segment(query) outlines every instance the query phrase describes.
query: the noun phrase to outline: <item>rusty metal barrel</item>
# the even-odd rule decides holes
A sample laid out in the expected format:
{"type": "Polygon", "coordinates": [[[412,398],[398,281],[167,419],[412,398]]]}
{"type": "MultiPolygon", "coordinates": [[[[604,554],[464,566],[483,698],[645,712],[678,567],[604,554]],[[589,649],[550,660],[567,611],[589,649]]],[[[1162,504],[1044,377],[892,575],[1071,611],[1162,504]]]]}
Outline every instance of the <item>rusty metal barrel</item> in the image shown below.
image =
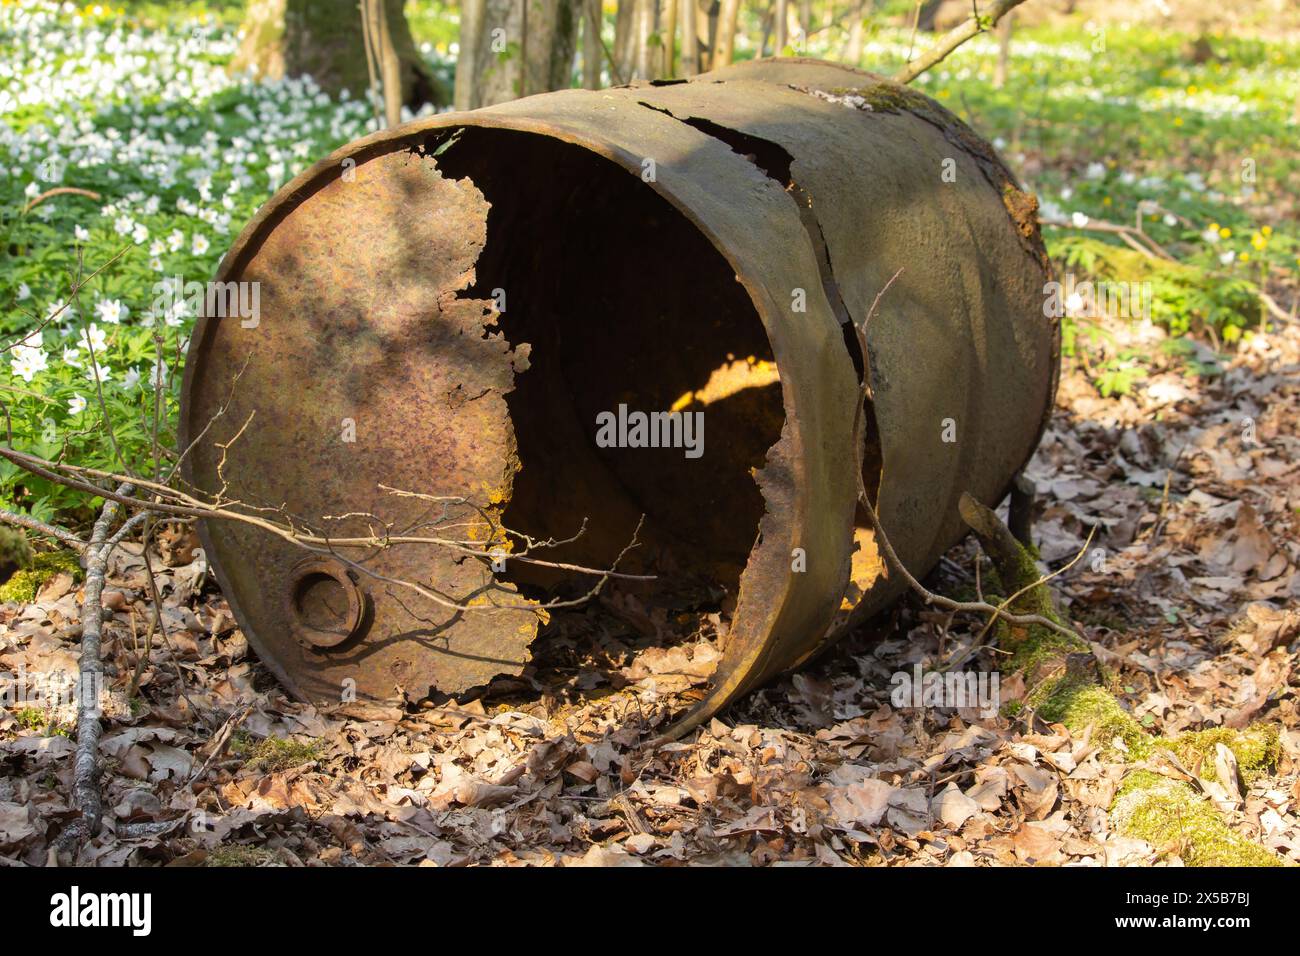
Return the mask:
{"type": "Polygon", "coordinates": [[[211,518],[200,529],[209,562],[250,644],[291,693],[319,701],[460,696],[524,669],[552,608],[585,599],[600,568],[638,576],[609,583],[660,607],[720,606],[727,634],[708,694],[674,725],[679,733],[826,646],[849,626],[896,601],[906,585],[884,561],[858,500],[860,478],[902,563],[922,576],[964,532],[956,504],[963,492],[996,504],[1035,448],[1055,391],[1060,333],[1042,306],[1048,271],[1034,204],[990,146],[934,100],[874,75],[812,60],[779,59],[734,66],[682,82],[548,93],[470,112],[439,115],[354,141],[295,178],[264,206],[224,257],[216,282],[258,284],[257,317],[202,316],[188,348],[180,440],[191,485],[281,529],[211,518]],[[852,329],[866,322],[866,356],[852,329]]]}

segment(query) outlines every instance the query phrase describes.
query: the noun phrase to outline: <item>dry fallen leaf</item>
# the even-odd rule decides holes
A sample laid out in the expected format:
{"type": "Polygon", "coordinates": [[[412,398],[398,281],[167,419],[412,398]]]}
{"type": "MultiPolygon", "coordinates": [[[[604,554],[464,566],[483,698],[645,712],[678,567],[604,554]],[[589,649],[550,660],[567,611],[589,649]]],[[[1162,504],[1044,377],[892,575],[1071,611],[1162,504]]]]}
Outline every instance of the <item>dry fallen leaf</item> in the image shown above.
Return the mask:
{"type": "Polygon", "coordinates": [[[981,804],[961,792],[954,783],[950,783],[932,802],[932,813],[937,817],[950,829],[959,830],[969,818],[981,810],[981,804]]]}

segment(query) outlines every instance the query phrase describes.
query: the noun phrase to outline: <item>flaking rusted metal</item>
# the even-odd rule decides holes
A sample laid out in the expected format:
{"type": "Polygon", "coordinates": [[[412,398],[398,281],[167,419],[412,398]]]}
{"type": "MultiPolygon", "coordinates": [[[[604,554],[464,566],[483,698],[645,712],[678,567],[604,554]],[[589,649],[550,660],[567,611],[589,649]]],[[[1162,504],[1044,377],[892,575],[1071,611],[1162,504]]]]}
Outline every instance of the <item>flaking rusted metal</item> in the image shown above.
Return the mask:
{"type": "MultiPolygon", "coordinates": [[[[1047,266],[1029,198],[987,144],[931,100],[875,76],[818,61],[778,60],[735,66],[679,84],[546,94],[467,113],[441,115],[353,142],[293,180],[258,213],[224,259],[218,280],[261,283],[261,322],[201,319],[190,344],[181,431],[193,484],[342,537],[377,536],[373,546],[338,548],[339,570],[302,567],[302,550],[250,526],[209,522],[201,530],[208,557],[249,640],[288,688],[305,697],[457,694],[523,668],[540,623],[534,605],[565,589],[566,574],[524,568],[501,574],[487,559],[433,544],[382,548],[382,534],[446,526],[445,496],[465,496],[491,520],[466,510],[460,523],[478,534],[513,516],[534,536],[559,535],[563,516],[596,517],[588,536],[556,553],[588,565],[611,561],[641,512],[650,518],[634,567],[669,583],[675,574],[736,592],[727,643],[709,694],[674,726],[681,733],[897,598],[903,585],[883,564],[855,502],[860,468],[897,553],[914,573],[924,574],[963,532],[956,504],[963,490],[993,504],[1033,451],[1054,392],[1059,334],[1041,306],[1047,266]],[[624,391],[642,401],[700,409],[712,425],[699,462],[594,447],[591,413],[613,405],[624,391]],[[859,370],[864,362],[870,385],[866,448],[854,445],[859,370]],[[867,328],[868,355],[860,356],[845,323],[860,323],[895,274],[867,328]],[[474,610],[457,610],[391,583],[407,579],[474,610]],[[564,251],[604,264],[585,287],[564,251]],[[303,592],[335,630],[303,620],[303,592]],[[733,392],[722,385],[748,374],[755,384],[733,392]]],[[[504,536],[462,544],[503,553],[519,543],[504,536]]]]}

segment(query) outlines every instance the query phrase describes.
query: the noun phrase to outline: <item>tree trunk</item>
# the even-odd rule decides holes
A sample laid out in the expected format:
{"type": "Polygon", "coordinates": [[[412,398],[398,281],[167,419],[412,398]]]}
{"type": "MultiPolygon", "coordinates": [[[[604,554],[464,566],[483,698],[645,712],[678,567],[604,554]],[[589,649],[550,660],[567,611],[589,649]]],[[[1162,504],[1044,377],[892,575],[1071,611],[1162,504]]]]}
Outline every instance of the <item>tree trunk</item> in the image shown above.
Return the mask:
{"type": "Polygon", "coordinates": [[[383,97],[385,122],[386,127],[390,128],[400,124],[403,99],[401,84],[401,65],[385,10],[384,0],[362,0],[360,7],[363,18],[363,41],[369,45],[369,55],[373,61],[373,77],[377,76],[383,97]]]}
{"type": "Polygon", "coordinates": [[[715,68],[716,64],[715,54],[717,47],[720,0],[702,0],[700,14],[703,20],[703,28],[700,35],[704,38],[704,48],[702,52],[702,69],[707,71],[715,68]]]}
{"type": "Polygon", "coordinates": [[[476,82],[482,71],[479,54],[485,23],[485,0],[462,0],[458,41],[459,49],[455,73],[454,104],[455,110],[467,110],[474,107],[476,82]]]}
{"type": "Polygon", "coordinates": [[[469,0],[462,9],[456,104],[458,109],[471,109],[569,86],[577,42],[578,0],[469,0]]]}
{"type": "Polygon", "coordinates": [[[867,0],[855,0],[850,26],[848,42],[844,60],[851,66],[858,66],[861,61],[864,31],[864,24],[867,8],[867,0]]]}
{"type": "Polygon", "coordinates": [[[581,0],[529,0],[527,20],[527,93],[531,94],[569,88],[572,82],[572,73],[576,50],[578,19],[581,0]]]}
{"type": "Polygon", "coordinates": [[[667,79],[675,76],[677,21],[678,0],[664,0],[662,39],[663,43],[663,65],[660,77],[667,79]]]}
{"type": "Polygon", "coordinates": [[[651,37],[654,32],[655,10],[655,0],[637,0],[635,10],[635,28],[633,37],[634,47],[634,63],[633,78],[644,80],[652,79],[655,72],[653,52],[651,45],[651,37]]]}
{"type": "Polygon", "coordinates": [[[993,87],[1000,90],[1006,82],[1009,61],[1013,24],[1013,20],[1015,15],[1013,11],[1002,18],[997,25],[998,55],[994,70],[993,87]]]}
{"type": "Polygon", "coordinates": [[[779,56],[783,55],[784,50],[788,43],[788,0],[775,0],[775,22],[774,55],[779,56]]]}
{"type": "MultiPolygon", "coordinates": [[[[357,96],[365,96],[370,82],[362,28],[362,15],[356,0],[251,0],[243,22],[244,38],[231,64],[235,71],[249,70],[269,80],[310,75],[321,88],[335,95],[345,89],[357,96]]],[[[403,0],[384,0],[386,32],[396,59],[395,77],[401,88],[401,103],[415,109],[429,101],[440,107],[448,102],[447,94],[417,51],[403,12],[403,0]]]]}
{"type": "Polygon", "coordinates": [[[681,8],[681,22],[682,36],[681,55],[683,75],[688,77],[696,75],[700,72],[700,62],[697,25],[697,0],[680,0],[681,8]]]}
{"type": "Polygon", "coordinates": [[[635,54],[635,40],[638,0],[617,0],[615,26],[614,60],[617,66],[617,70],[624,83],[631,77],[634,68],[635,54]]]}
{"type": "Polygon", "coordinates": [[[722,0],[719,18],[719,25],[718,42],[716,50],[715,66],[722,66],[729,65],[733,60],[735,36],[737,28],[740,5],[739,0],[722,0]]]}
{"type": "Polygon", "coordinates": [[[800,44],[797,52],[801,55],[806,54],[808,39],[810,34],[812,17],[811,0],[800,0],[799,6],[800,38],[800,44]]]}
{"type": "Polygon", "coordinates": [[[583,63],[583,87],[591,90],[600,89],[601,70],[604,57],[603,45],[601,35],[602,17],[600,0],[584,0],[583,49],[582,59],[583,63]]]}

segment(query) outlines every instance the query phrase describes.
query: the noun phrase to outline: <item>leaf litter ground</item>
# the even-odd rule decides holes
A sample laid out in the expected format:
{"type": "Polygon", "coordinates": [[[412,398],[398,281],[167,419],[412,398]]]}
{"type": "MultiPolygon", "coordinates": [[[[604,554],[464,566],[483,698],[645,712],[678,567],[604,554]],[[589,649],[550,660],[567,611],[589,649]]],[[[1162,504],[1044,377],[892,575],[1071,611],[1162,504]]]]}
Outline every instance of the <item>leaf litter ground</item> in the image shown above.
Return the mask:
{"type": "MultiPolygon", "coordinates": [[[[935,669],[963,653],[982,623],[934,612],[910,598],[803,671],[758,691],[683,741],[651,749],[646,743],[701,694],[727,634],[719,616],[656,610],[617,590],[557,623],[524,678],[499,682],[477,700],[406,707],[355,704],[323,710],[288,699],[255,659],[184,530],[157,545],[166,636],[139,659],[153,610],[139,547],[118,551],[110,573],[104,661],[110,687],[103,744],[106,825],[82,859],[101,865],[945,865],[1178,865],[1180,840],[1157,846],[1116,833],[1109,811],[1127,768],[1122,759],[1024,709],[1009,717],[1025,688],[1006,674],[1000,686],[1003,712],[893,706],[893,676],[935,669]],[[138,670],[140,691],[133,701],[125,693],[138,670]]],[[[1040,492],[1036,533],[1046,568],[1058,568],[1082,549],[1090,526],[1099,528],[1088,555],[1051,584],[1068,615],[1083,627],[1130,713],[1155,734],[1269,721],[1281,727],[1282,755],[1276,771],[1254,780],[1227,819],[1235,832],[1300,863],[1296,657],[1300,649],[1300,486],[1297,482],[1300,406],[1300,326],[1254,338],[1214,379],[1157,367],[1144,389],[1130,396],[1099,398],[1082,368],[1065,370],[1054,417],[1028,473],[1040,492]]],[[[44,863],[50,842],[70,818],[71,716],[16,705],[0,711],[0,861],[12,865],[44,863]]],[[[76,673],[79,590],[71,575],[59,574],[29,604],[0,606],[0,670],[35,680],[76,673]]],[[[968,541],[953,549],[927,583],[946,594],[974,588],[978,550],[968,541]]],[[[995,671],[1003,654],[983,647],[960,666],[995,671]]],[[[1160,331],[1134,328],[1133,345],[1158,353],[1160,331]]]]}

